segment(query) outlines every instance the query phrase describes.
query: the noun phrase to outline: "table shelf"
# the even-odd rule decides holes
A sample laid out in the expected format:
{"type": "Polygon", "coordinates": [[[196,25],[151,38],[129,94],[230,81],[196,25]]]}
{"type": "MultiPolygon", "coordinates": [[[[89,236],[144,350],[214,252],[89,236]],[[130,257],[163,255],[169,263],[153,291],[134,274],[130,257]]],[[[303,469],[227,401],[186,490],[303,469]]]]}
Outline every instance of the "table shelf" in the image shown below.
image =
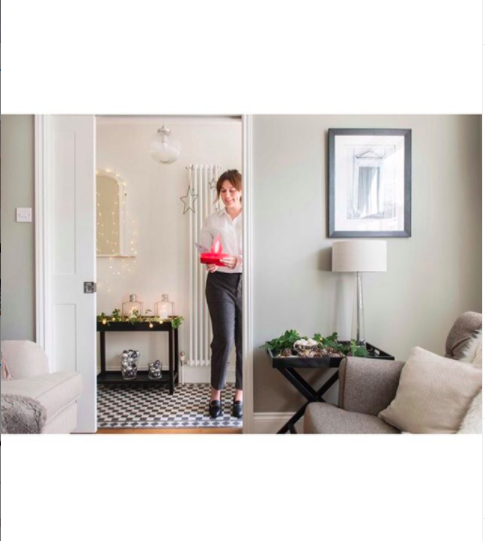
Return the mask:
{"type": "Polygon", "coordinates": [[[162,323],[153,323],[150,328],[150,323],[146,322],[137,323],[133,324],[129,322],[111,322],[108,324],[104,324],[98,321],[96,330],[100,333],[101,371],[97,378],[99,384],[109,385],[132,384],[136,385],[143,384],[157,385],[164,384],[169,386],[170,394],[174,394],[175,387],[179,382],[179,361],[178,328],[173,328],[171,321],[166,321],[162,323]],[[121,371],[113,370],[107,370],[106,363],[106,334],[112,332],[168,332],[169,336],[169,370],[162,370],[162,379],[156,380],[148,379],[148,370],[142,370],[138,371],[137,378],[130,380],[123,379],[121,371]]]}
{"type": "MultiPolygon", "coordinates": [[[[125,380],[119,371],[107,371],[98,375],[97,380],[98,384],[127,384],[131,385],[146,384],[170,384],[170,370],[162,370],[162,378],[158,380],[153,380],[148,377],[148,371],[142,370],[137,372],[137,377],[132,380],[125,380]]],[[[178,373],[173,374],[177,377],[178,373]]]]}

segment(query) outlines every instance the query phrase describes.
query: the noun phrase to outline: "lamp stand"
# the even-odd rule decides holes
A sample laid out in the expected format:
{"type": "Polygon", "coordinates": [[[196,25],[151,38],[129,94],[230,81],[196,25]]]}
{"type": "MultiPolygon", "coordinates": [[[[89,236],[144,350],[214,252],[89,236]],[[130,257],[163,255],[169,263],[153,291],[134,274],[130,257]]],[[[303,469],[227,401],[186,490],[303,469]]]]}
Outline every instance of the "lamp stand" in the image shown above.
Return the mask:
{"type": "Polygon", "coordinates": [[[362,273],[357,272],[357,336],[356,340],[359,345],[365,345],[366,343],[365,337],[364,314],[363,294],[362,279],[362,273]]]}

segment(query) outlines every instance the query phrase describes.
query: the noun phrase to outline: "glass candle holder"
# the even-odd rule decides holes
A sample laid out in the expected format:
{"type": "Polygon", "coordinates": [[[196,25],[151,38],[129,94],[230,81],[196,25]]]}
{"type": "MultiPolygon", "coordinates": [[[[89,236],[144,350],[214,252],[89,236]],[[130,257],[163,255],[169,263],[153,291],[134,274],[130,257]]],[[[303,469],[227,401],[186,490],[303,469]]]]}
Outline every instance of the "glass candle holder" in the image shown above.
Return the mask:
{"type": "Polygon", "coordinates": [[[155,315],[162,319],[166,319],[169,317],[174,315],[174,303],[169,300],[169,294],[161,294],[161,300],[155,303],[154,311],[155,315]]]}
{"type": "Polygon", "coordinates": [[[136,294],[131,294],[129,297],[129,301],[122,304],[122,315],[126,317],[136,317],[136,315],[143,315],[143,303],[138,300],[136,294]]]}

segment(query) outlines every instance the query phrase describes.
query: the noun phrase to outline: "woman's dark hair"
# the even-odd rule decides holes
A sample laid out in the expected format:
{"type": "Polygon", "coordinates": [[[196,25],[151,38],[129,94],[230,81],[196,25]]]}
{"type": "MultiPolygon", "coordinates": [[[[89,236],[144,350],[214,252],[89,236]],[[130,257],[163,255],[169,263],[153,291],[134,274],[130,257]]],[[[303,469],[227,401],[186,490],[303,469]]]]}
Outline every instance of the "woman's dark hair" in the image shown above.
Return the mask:
{"type": "Polygon", "coordinates": [[[219,178],[217,182],[216,188],[217,192],[217,199],[219,199],[223,183],[228,180],[234,188],[238,191],[242,191],[242,176],[237,169],[233,170],[229,170],[223,173],[219,178]]]}

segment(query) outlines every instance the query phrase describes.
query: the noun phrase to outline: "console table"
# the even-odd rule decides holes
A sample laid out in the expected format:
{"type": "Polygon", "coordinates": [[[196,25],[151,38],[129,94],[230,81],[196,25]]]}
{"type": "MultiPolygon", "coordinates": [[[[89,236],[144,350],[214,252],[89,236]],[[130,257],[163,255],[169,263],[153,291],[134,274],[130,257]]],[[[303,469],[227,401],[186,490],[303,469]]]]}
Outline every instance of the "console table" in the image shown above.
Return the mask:
{"type": "MultiPolygon", "coordinates": [[[[297,434],[295,425],[304,414],[309,403],[314,402],[327,402],[323,399],[323,395],[339,380],[339,374],[338,370],[318,389],[314,389],[303,377],[296,369],[321,368],[338,368],[344,357],[318,357],[308,358],[292,356],[293,357],[275,357],[270,350],[267,350],[269,356],[272,361],[272,367],[276,369],[304,396],[307,401],[277,433],[282,434],[286,433],[297,434]]],[[[386,360],[394,360],[393,356],[367,343],[367,348],[369,352],[368,358],[386,360]]]]}
{"type": "Polygon", "coordinates": [[[106,385],[131,384],[165,384],[169,386],[170,394],[174,394],[175,387],[179,382],[179,361],[178,328],[173,328],[170,320],[162,323],[155,323],[151,324],[147,322],[137,323],[133,324],[129,322],[110,322],[109,324],[97,323],[97,330],[100,334],[101,366],[101,373],[98,375],[97,382],[106,385]],[[157,380],[152,380],[148,378],[148,371],[139,371],[135,380],[124,380],[121,374],[121,370],[115,371],[106,371],[106,334],[111,332],[169,332],[169,370],[164,370],[161,379],[157,380]]]}

